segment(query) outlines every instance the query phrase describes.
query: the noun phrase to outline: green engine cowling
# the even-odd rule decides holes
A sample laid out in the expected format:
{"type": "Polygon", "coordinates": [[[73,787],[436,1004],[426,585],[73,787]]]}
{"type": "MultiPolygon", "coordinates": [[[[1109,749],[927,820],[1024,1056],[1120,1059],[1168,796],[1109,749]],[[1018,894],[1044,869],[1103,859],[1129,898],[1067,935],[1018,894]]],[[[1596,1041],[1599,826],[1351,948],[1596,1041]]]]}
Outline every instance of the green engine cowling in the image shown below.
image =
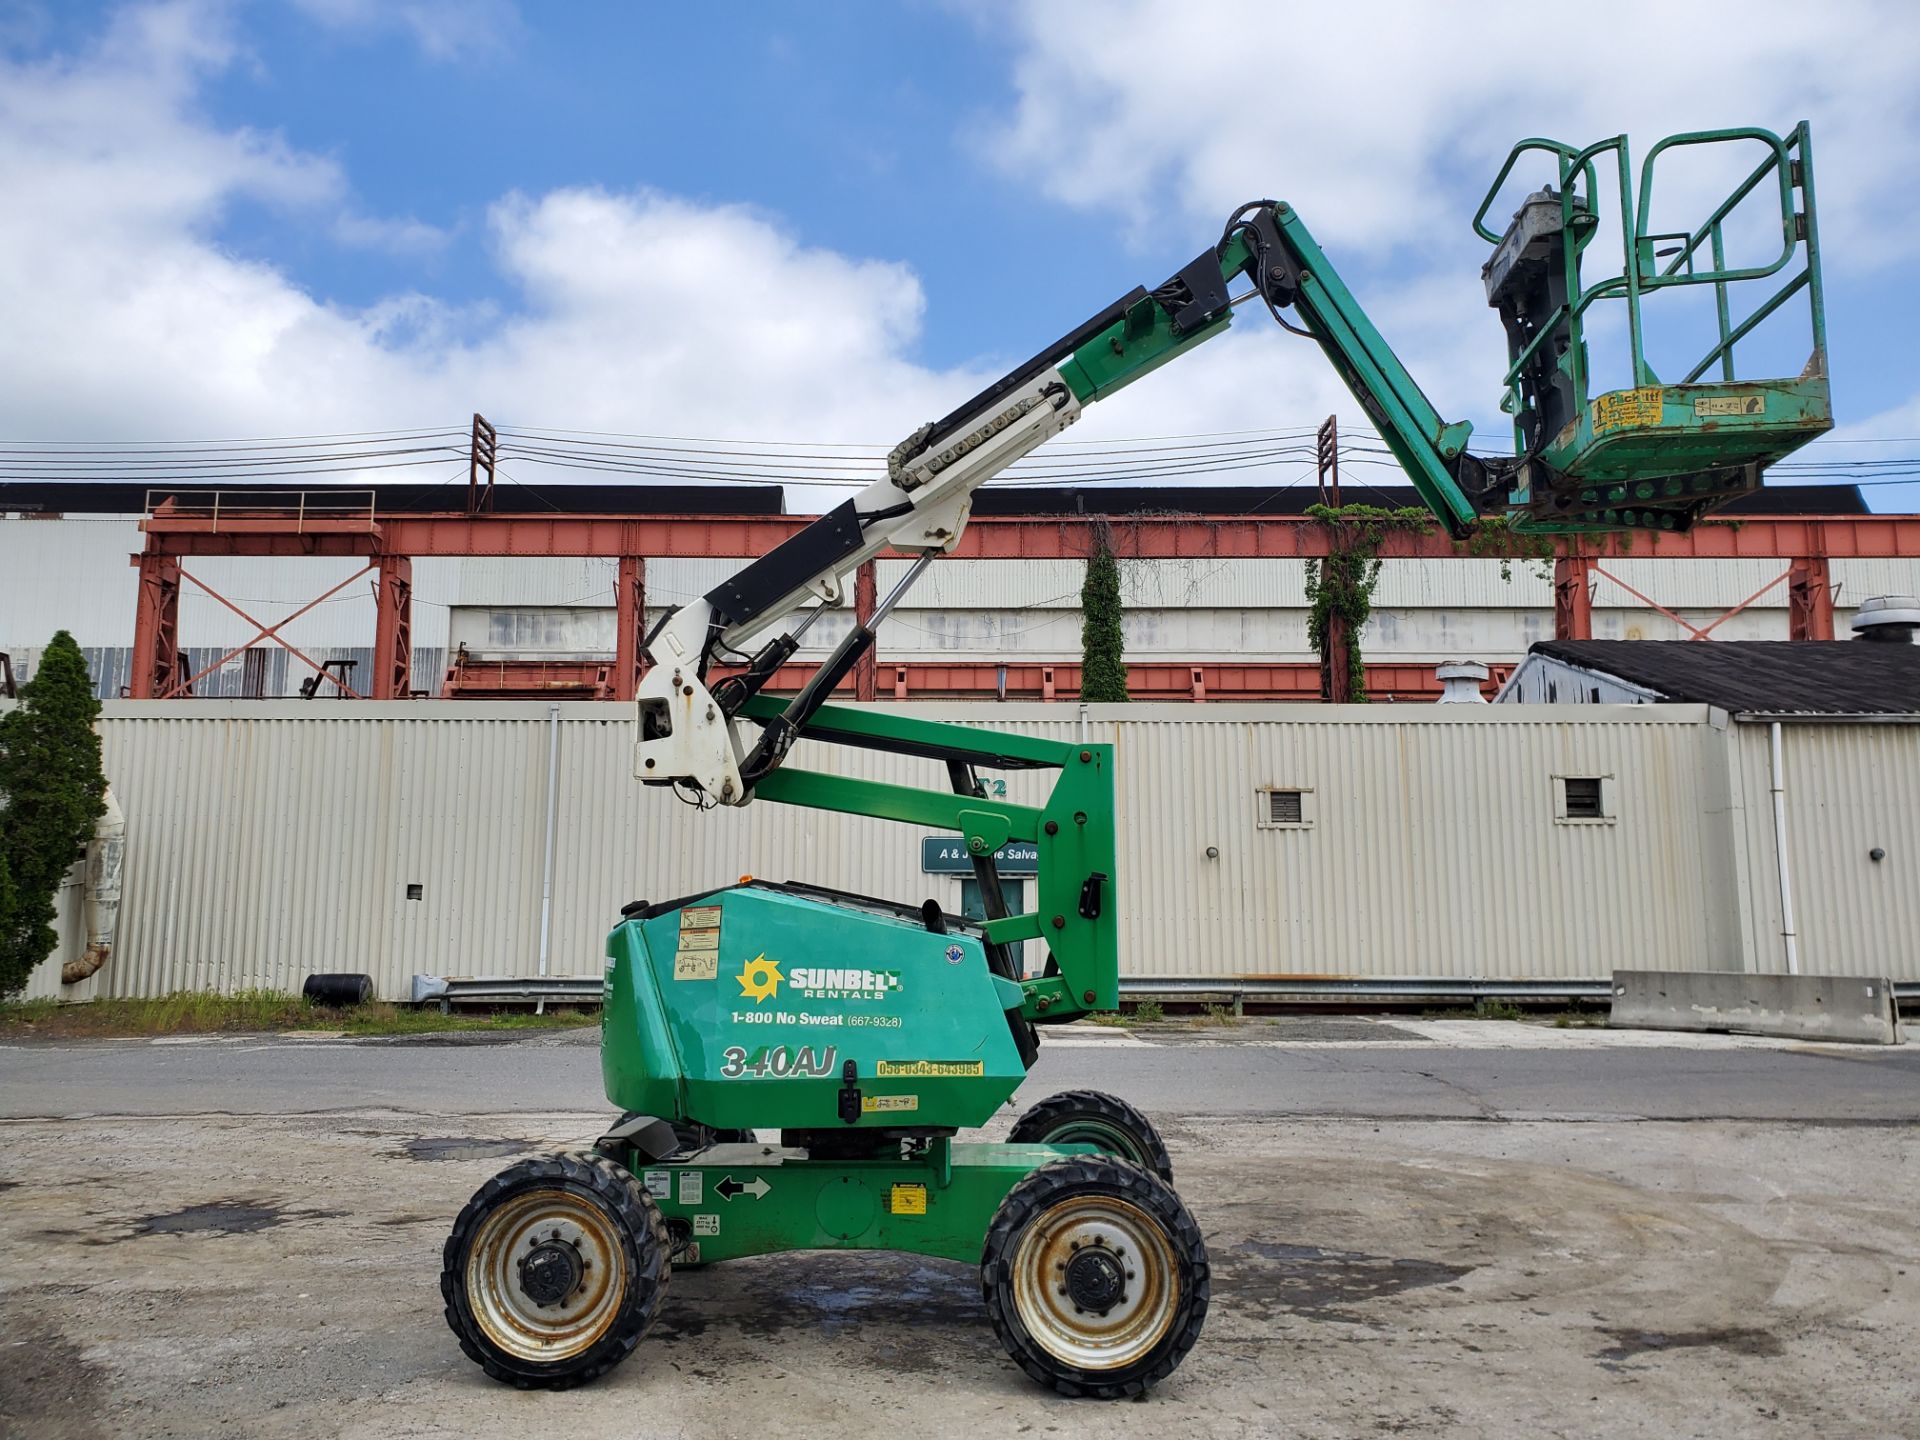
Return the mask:
{"type": "Polygon", "coordinates": [[[981,940],[969,933],[935,933],[901,913],[750,882],[617,927],[609,937],[601,1056],[606,1097],[619,1109],[722,1128],[845,1129],[948,1129],[980,1125],[1012,1094],[1026,1074],[1007,1019],[1025,1000],[1021,987],[990,972],[981,940]]]}

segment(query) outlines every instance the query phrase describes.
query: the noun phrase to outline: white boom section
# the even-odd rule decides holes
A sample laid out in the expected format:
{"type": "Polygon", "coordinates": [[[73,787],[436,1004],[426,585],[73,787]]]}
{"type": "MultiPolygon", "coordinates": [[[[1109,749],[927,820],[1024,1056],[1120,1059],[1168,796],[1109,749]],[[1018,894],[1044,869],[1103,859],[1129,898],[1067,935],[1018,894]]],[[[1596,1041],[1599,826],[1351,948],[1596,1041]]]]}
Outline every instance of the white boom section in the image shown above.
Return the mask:
{"type": "MultiPolygon", "coordinates": [[[[865,516],[910,507],[864,527],[861,547],[834,560],[774,604],[722,631],[718,645],[736,650],[811,600],[830,606],[841,603],[844,576],[887,548],[910,554],[952,551],[970,519],[972,491],[1078,419],[1082,408],[1057,370],[1049,368],[1022,388],[999,399],[972,425],[901,465],[899,475],[875,481],[855,496],[856,513],[865,516]]],[[[636,778],[692,783],[718,803],[740,806],[750,799],[738,769],[759,729],[748,722],[729,722],[699,674],[703,658],[710,653],[713,606],[699,598],[678,609],[647,648],[650,667],[638,688],[640,715],[650,717],[657,738],[637,743],[636,778]]]]}

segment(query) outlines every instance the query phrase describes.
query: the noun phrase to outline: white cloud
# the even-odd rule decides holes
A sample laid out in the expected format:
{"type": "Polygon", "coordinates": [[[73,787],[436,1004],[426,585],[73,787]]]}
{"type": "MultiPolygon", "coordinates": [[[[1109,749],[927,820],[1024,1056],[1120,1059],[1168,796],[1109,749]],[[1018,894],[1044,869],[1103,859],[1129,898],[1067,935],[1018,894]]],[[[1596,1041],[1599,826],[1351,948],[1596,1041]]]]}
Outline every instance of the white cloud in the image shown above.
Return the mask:
{"type": "Polygon", "coordinates": [[[353,212],[343,212],[334,222],[331,233],[339,243],[348,247],[404,256],[430,255],[443,250],[452,237],[450,232],[410,217],[372,217],[353,212]]]}
{"type": "Polygon", "coordinates": [[[1920,9],[1902,0],[1811,7],[1788,0],[1748,0],[1733,17],[1683,16],[1661,0],[1543,8],[1533,0],[1463,6],[1357,0],[1330,6],[1215,0],[1103,0],[1099,5],[1014,6],[1001,14],[1017,35],[1016,109],[1004,127],[982,141],[1009,169],[1072,205],[1113,209],[1141,226],[1219,222],[1233,205],[1262,193],[1294,202],[1319,236],[1351,251],[1419,250],[1439,239],[1449,248],[1512,143],[1539,134],[1583,144],[1628,131],[1640,145],[1681,130],[1757,124],[1783,132],[1802,117],[1814,122],[1823,216],[1845,264],[1911,252],[1920,198],[1888,182],[1913,171],[1920,148],[1920,9]]]}
{"type": "Polygon", "coordinates": [[[316,23],[352,37],[375,38],[396,31],[407,34],[429,59],[446,62],[496,57],[506,51],[519,29],[518,9],[512,0],[291,0],[295,7],[316,23]]]}
{"type": "MultiPolygon", "coordinates": [[[[272,135],[217,126],[197,108],[206,78],[242,60],[222,8],[186,3],[131,10],[85,55],[0,69],[0,272],[16,277],[0,339],[0,433],[23,437],[298,434],[457,422],[476,408],[499,420],[640,432],[885,443],[947,409],[988,377],[913,360],[926,302],[910,267],[803,246],[778,219],[741,206],[699,205],[661,193],[575,188],[499,199],[483,223],[511,304],[504,311],[402,292],[361,308],[324,303],[276,267],[233,255],[217,242],[221,217],[240,199],[298,208],[338,243],[426,255],[447,238],[424,219],[363,215],[339,166],[272,135]]],[[[1266,189],[1299,203],[1323,239],[1363,259],[1394,243],[1416,257],[1364,301],[1444,413],[1487,416],[1504,356],[1498,325],[1485,307],[1460,203],[1518,128],[1578,135],[1791,114],[1799,89],[1763,95],[1766,76],[1831,73],[1831,45],[1798,65],[1738,27],[1724,42],[1742,83],[1702,91],[1710,115],[1657,104],[1606,61],[1597,93],[1569,99],[1527,76],[1499,21],[1445,25],[1409,5],[1389,56],[1368,53],[1381,20],[1307,16],[1118,4],[1059,39],[1022,11],[1021,105],[1004,140],[1013,163],[1061,198],[1126,214],[1157,241],[1188,234],[1197,252],[1231,204],[1266,189]],[[1138,57],[1192,54],[1197,45],[1226,78],[1200,85],[1138,57]]],[[[1331,409],[1354,431],[1358,413],[1316,348],[1249,312],[1231,335],[1093,411],[1067,439],[1313,425],[1331,409]]],[[[1851,68],[1864,95],[1835,101],[1841,129],[1874,110],[1891,137],[1878,153],[1910,168],[1913,96],[1888,92],[1913,28],[1888,11],[1878,51],[1851,68]]],[[[1862,185],[1825,129],[1820,173],[1833,254],[1833,208],[1862,185]]],[[[345,30],[387,24],[388,9],[352,0],[301,0],[320,18],[345,30]]],[[[1883,184],[1881,222],[1892,229],[1916,198],[1883,184]]],[[[1856,35],[1861,22],[1847,12],[1828,18],[1836,34],[1856,35]]],[[[1655,54],[1661,84],[1683,67],[1655,54]]],[[[1479,448],[1506,448],[1496,425],[1479,448]]]]}
{"type": "Polygon", "coordinates": [[[907,358],[925,306],[918,280],[907,267],[802,246],[774,219],[741,207],[701,207],[660,194],[571,189],[502,198],[485,220],[500,273],[519,299],[508,314],[451,306],[427,294],[397,294],[360,309],[323,303],[275,267],[233,255],[215,239],[222,214],[242,196],[315,211],[339,243],[419,250],[441,243],[431,225],[360,215],[338,166],[268,135],[220,128],[198,114],[196,92],[207,76],[240,59],[220,9],[173,4],[125,13],[99,47],[78,58],[0,67],[0,272],[16,277],[0,339],[0,432],[20,437],[204,436],[368,430],[457,420],[472,411],[582,428],[831,440],[888,438],[945,409],[981,377],[930,371],[907,358]]]}
{"type": "MultiPolygon", "coordinates": [[[[1512,143],[1539,134],[1583,145],[1627,131],[1640,155],[1657,138],[1684,130],[1755,124],[1783,132],[1803,117],[1813,124],[1826,273],[1899,273],[1920,257],[1920,192],[1898,180],[1920,169],[1920,6],[1901,0],[1810,7],[1785,0],[1752,0],[1730,12],[1681,12],[1658,0],[1542,8],[1535,0],[1458,5],[1360,0],[1330,6],[1225,0],[1103,0],[1099,4],[1006,5],[982,23],[1013,37],[1015,104],[1002,122],[977,129],[981,154],[1058,201],[1113,220],[1121,240],[1162,253],[1188,236],[1197,252],[1235,205],[1263,195],[1291,202],[1359,292],[1363,304],[1444,413],[1478,420],[1477,449],[1498,453],[1508,443],[1494,411],[1505,346],[1478,280],[1487,249],[1466,227],[1512,143]]],[[[1327,409],[1357,410],[1310,347],[1277,337],[1236,335],[1142,383],[1137,400],[1191,428],[1304,421],[1327,409]]],[[[1668,152],[1656,188],[1679,199],[1703,199],[1708,179],[1687,152],[1668,152]]],[[[1140,431],[1138,417],[1098,414],[1081,433],[1140,431]]],[[[1256,312],[1236,327],[1266,326],[1256,312]]],[[[1511,205],[1491,212],[1498,231],[1511,205]]]]}

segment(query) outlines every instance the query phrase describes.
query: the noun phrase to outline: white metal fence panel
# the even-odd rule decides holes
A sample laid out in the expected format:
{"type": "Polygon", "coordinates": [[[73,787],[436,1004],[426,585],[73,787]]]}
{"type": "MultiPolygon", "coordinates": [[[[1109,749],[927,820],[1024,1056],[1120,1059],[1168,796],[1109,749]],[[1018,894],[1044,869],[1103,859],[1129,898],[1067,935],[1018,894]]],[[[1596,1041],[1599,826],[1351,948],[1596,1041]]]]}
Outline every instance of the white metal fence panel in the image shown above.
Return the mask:
{"type": "MultiPolygon", "coordinates": [[[[912,706],[913,714],[1117,745],[1123,972],[1131,976],[1599,976],[1622,964],[1704,969],[1740,963],[1727,824],[1731,769],[1702,707],[1431,709],[1124,706],[912,706]],[[1604,778],[1610,816],[1568,823],[1561,789],[1564,776],[1604,778]],[[1263,787],[1302,791],[1299,827],[1260,824],[1263,787]]],[[[117,955],[102,976],[103,994],[156,994],[178,989],[295,989],[314,970],[367,971],[385,996],[405,995],[411,975],[533,974],[539,954],[550,708],[540,703],[117,702],[103,720],[108,766],[128,817],[127,872],[117,955]]],[[[922,874],[917,828],[769,804],[702,814],[632,780],[628,706],[561,704],[550,973],[593,974],[620,905],[693,893],[750,873],[957,907],[960,878],[922,874]]],[[[803,744],[793,763],[899,783],[945,785],[936,762],[803,744]]],[[[1047,774],[1010,772],[1008,798],[1037,802],[1047,774]]]]}
{"type": "Polygon", "coordinates": [[[1703,969],[1722,962],[1731,938],[1711,917],[1711,828],[1703,753],[1716,738],[1699,707],[1587,708],[1580,717],[1489,708],[1395,714],[1384,707],[1340,707],[1290,721],[1283,712],[1231,706],[1245,719],[1130,719],[1120,723],[1125,967],[1130,974],[1162,976],[1593,977],[1627,963],[1703,969]],[[1615,814],[1605,821],[1569,823],[1556,817],[1555,786],[1564,775],[1608,777],[1615,814]],[[1256,821],[1264,789],[1302,792],[1303,825],[1268,829],[1256,821]]]}
{"type": "MultiPolygon", "coordinates": [[[[1794,723],[1781,726],[1788,852],[1800,971],[1806,974],[1879,974],[1900,982],[1920,980],[1920,726],[1909,724],[1794,723]]],[[[1753,969],[1780,974],[1785,966],[1771,783],[1769,726],[1757,723],[1736,725],[1738,773],[1745,796],[1738,858],[1751,896],[1753,969]]]]}

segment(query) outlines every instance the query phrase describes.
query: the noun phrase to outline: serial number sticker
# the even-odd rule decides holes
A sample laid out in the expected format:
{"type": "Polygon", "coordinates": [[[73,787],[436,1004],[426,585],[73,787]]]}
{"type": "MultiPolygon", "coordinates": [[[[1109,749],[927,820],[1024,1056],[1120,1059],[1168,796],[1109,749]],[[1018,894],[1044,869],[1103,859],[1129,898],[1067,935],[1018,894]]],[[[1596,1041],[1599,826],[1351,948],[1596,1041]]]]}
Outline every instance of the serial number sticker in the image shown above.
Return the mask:
{"type": "Polygon", "coordinates": [[[717,929],[721,923],[722,910],[720,906],[707,906],[687,909],[681,912],[681,929],[717,929]]]}
{"type": "Polygon", "coordinates": [[[1699,397],[1694,400],[1693,406],[1696,417],[1758,415],[1765,413],[1765,394],[1743,396],[1727,396],[1699,397]]]}
{"type": "Polygon", "coordinates": [[[862,1113],[879,1113],[917,1111],[919,1097],[915,1095],[884,1095],[862,1097],[862,1113]]]}
{"type": "Polygon", "coordinates": [[[696,1213],[692,1219],[694,1235],[717,1236],[720,1232],[720,1216],[715,1213],[696,1213]]]}
{"type": "Polygon", "coordinates": [[[711,981],[717,979],[718,950],[691,950],[683,948],[675,952],[674,979],[678,981],[711,981]]]}
{"type": "Polygon", "coordinates": [[[1637,389],[1613,392],[1599,396],[1594,403],[1594,430],[1596,434],[1616,429],[1659,425],[1662,417],[1663,391],[1661,387],[1643,387],[1637,389]]]}
{"type": "Polygon", "coordinates": [[[649,1196],[656,1200],[668,1200],[671,1192],[671,1172],[667,1170],[646,1170],[643,1175],[644,1186],[649,1196]]]}
{"type": "Polygon", "coordinates": [[[881,1060],[876,1063],[876,1076],[883,1077],[923,1078],[976,1077],[984,1075],[984,1061],[893,1061],[881,1060]]]}
{"type": "Polygon", "coordinates": [[[703,1203],[703,1172],[699,1170],[684,1170],[679,1172],[678,1193],[678,1203],[683,1206],[697,1205],[703,1203]]]}
{"type": "Polygon", "coordinates": [[[927,1188],[924,1184],[910,1183],[896,1183],[890,1187],[888,1212],[898,1215],[923,1215],[927,1213],[927,1188]]]}

